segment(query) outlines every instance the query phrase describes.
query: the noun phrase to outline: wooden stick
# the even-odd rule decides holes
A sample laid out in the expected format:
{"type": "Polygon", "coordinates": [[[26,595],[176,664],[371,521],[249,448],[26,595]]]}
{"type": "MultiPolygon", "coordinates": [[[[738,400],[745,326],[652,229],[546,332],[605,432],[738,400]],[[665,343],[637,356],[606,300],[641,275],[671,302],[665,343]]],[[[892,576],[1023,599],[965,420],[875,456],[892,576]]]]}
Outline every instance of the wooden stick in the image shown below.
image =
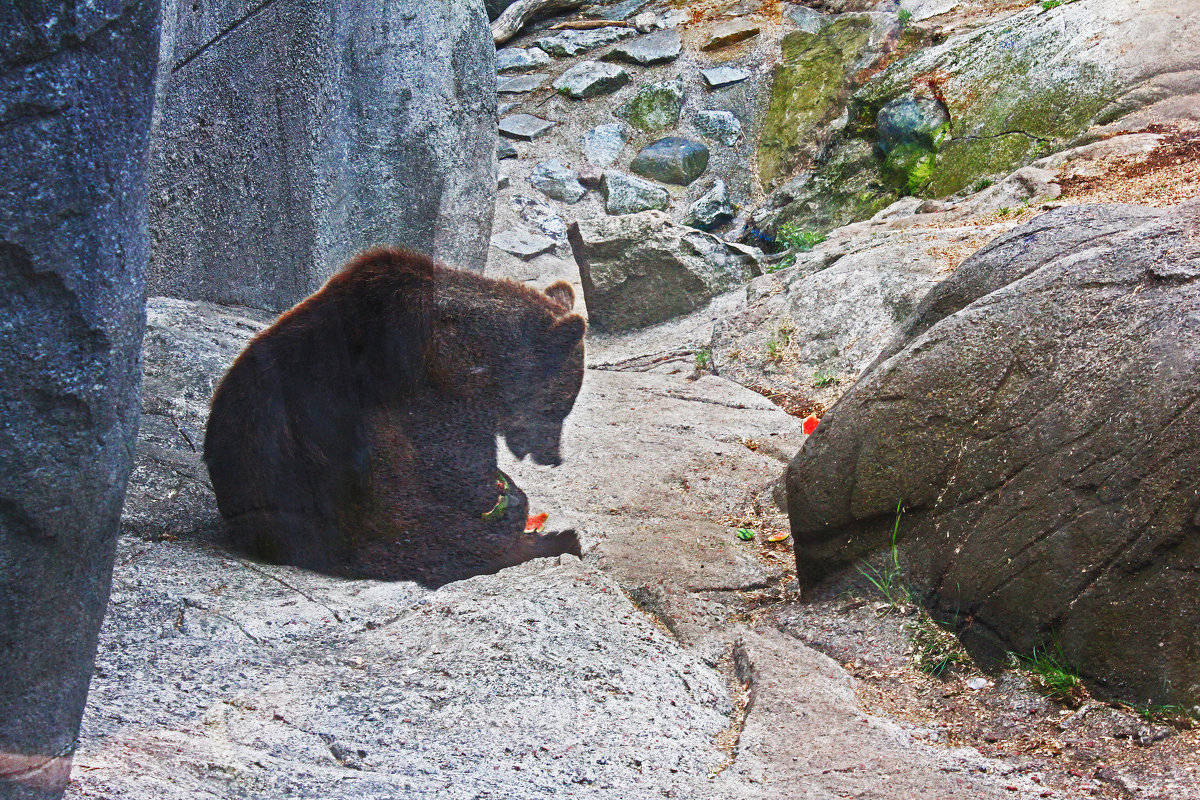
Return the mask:
{"type": "Polygon", "coordinates": [[[507,8],[491,25],[494,43],[500,45],[513,37],[535,16],[555,11],[571,10],[583,6],[586,0],[519,0],[507,8]]]}

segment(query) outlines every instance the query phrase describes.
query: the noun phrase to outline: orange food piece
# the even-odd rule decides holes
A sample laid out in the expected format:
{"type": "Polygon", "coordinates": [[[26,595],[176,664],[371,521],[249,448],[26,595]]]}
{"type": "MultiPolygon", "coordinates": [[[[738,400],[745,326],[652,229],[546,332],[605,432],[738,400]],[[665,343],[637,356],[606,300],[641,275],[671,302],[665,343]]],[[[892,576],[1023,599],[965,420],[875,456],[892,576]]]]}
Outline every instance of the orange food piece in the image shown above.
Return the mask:
{"type": "Polygon", "coordinates": [[[525,531],[527,533],[540,532],[543,528],[548,518],[548,513],[540,513],[542,514],[528,516],[525,531]]]}
{"type": "Polygon", "coordinates": [[[811,414],[803,420],[802,425],[803,433],[806,435],[810,435],[817,427],[819,423],[818,417],[814,414],[811,414]]]}

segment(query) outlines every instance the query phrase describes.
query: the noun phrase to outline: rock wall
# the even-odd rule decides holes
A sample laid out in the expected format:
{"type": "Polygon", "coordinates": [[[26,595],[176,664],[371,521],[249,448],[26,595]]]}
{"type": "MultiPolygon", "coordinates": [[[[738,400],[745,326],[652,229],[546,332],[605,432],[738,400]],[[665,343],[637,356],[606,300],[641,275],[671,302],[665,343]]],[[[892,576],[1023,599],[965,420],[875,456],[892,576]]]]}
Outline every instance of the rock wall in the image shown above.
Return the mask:
{"type": "Polygon", "coordinates": [[[4,45],[0,71],[0,295],[0,661],[0,796],[11,799],[58,797],[66,785],[91,675],[97,634],[108,596],[118,523],[137,430],[145,263],[147,255],[145,175],[158,31],[157,4],[129,0],[81,5],[66,1],[6,5],[0,12],[4,45]]]}
{"type": "Polygon", "coordinates": [[[150,293],[282,310],[313,291],[354,253],[372,244],[405,245],[460,267],[482,269],[491,228],[496,146],[494,54],[483,2],[384,2],[316,0],[287,3],[237,2],[213,5],[168,0],[164,13],[164,37],[151,182],[152,247],[150,293]]]}
{"type": "Polygon", "coordinates": [[[1196,643],[1200,627],[1200,418],[1196,376],[1200,360],[1200,246],[1200,202],[1192,201],[1165,213],[1133,206],[1067,207],[1035,219],[974,255],[920,307],[903,336],[826,417],[788,468],[787,491],[799,576],[811,582],[890,542],[898,500],[906,506],[899,534],[915,577],[943,612],[970,621],[961,634],[991,654],[1061,648],[1065,660],[1110,693],[1132,702],[1195,704],[1200,698],[1196,643]]]}

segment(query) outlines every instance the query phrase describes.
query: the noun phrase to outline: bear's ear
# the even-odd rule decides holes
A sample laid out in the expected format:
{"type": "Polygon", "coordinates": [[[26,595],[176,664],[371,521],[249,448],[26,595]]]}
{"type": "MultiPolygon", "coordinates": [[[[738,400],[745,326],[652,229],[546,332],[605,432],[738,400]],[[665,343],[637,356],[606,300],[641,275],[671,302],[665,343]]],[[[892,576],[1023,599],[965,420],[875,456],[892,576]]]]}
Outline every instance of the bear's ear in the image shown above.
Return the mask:
{"type": "Polygon", "coordinates": [[[573,308],[575,297],[574,292],[570,284],[565,281],[558,281],[545,289],[545,294],[551,298],[555,303],[563,307],[564,310],[570,312],[573,308]]]}
{"type": "Polygon", "coordinates": [[[571,314],[554,321],[546,333],[545,344],[542,351],[552,365],[557,365],[566,360],[583,338],[586,326],[583,318],[575,314],[571,314]]]}

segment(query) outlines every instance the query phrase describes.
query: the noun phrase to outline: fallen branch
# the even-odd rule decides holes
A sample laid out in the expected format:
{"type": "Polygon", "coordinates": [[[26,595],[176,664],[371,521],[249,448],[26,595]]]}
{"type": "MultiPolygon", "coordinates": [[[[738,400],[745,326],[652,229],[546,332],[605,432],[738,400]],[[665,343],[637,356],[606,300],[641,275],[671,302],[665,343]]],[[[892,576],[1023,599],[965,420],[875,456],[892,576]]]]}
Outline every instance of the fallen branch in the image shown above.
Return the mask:
{"type": "Polygon", "coordinates": [[[576,9],[584,5],[585,0],[519,0],[507,8],[491,25],[491,29],[494,42],[497,46],[507,41],[517,34],[532,17],[552,12],[576,9]]]}
{"type": "Polygon", "coordinates": [[[550,30],[562,30],[566,29],[579,30],[586,30],[610,27],[622,27],[626,28],[633,27],[629,22],[625,21],[603,20],[579,20],[559,23],[550,27],[550,30]]]}

